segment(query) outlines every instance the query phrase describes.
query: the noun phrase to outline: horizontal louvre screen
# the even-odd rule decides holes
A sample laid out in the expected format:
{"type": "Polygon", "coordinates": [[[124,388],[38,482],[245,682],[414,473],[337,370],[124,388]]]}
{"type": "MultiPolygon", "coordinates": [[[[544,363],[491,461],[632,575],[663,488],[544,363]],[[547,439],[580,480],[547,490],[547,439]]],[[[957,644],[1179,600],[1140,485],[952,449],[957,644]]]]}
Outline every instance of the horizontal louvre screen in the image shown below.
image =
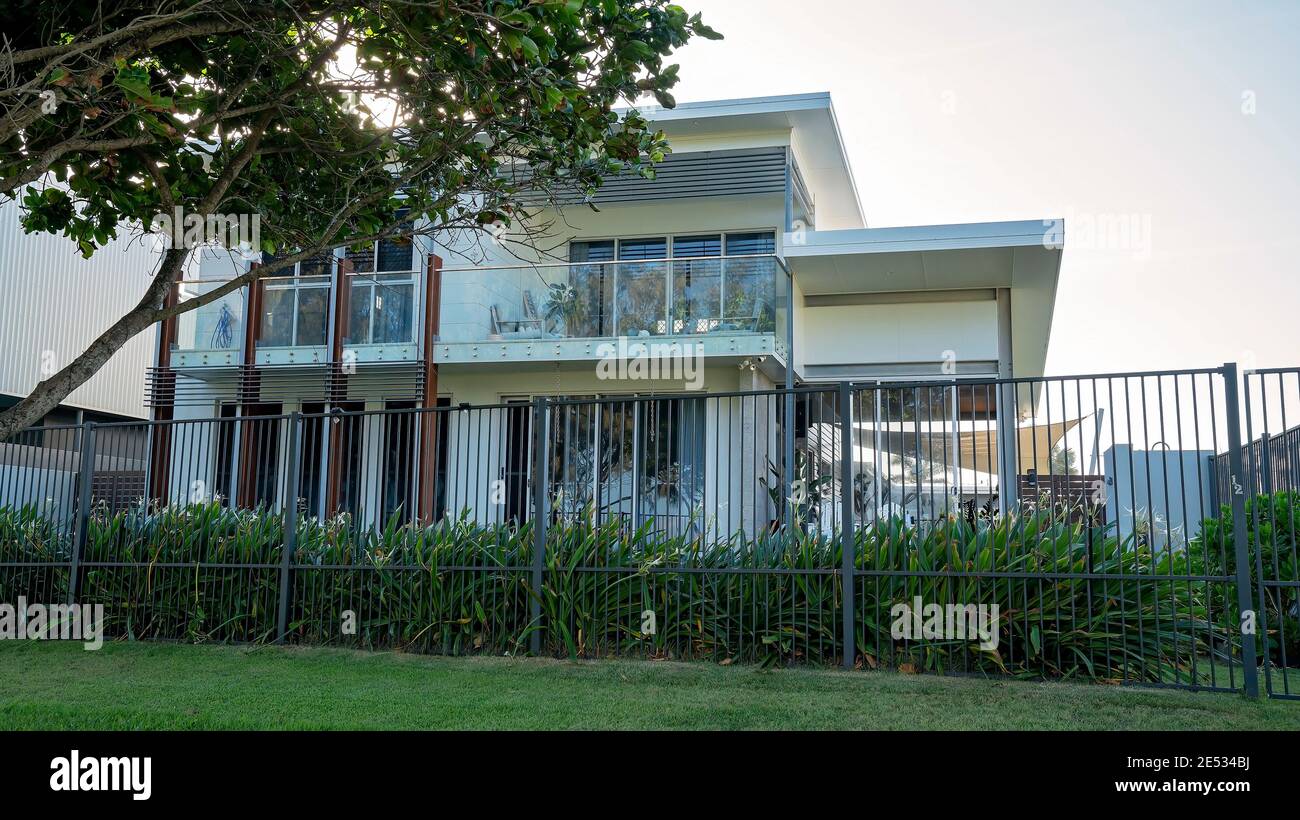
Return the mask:
{"type": "MultiPolygon", "coordinates": [[[[781,146],[762,148],[670,154],[655,167],[655,179],[645,179],[634,173],[608,175],[592,199],[597,203],[608,203],[753,194],[783,194],[785,189],[786,148],[781,146]]],[[[557,191],[554,195],[562,205],[584,201],[582,193],[557,191]]],[[[540,194],[533,199],[534,204],[544,201],[545,197],[540,194]]]]}

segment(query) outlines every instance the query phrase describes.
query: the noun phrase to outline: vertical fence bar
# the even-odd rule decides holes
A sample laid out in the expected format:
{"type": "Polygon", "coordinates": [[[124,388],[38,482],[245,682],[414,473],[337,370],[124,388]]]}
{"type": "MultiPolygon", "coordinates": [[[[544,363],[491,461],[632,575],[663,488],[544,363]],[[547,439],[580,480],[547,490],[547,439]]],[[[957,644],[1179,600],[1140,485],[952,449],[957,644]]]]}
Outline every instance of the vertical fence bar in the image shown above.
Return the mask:
{"type": "Polygon", "coordinates": [[[80,561],[87,541],[95,456],[95,422],[86,422],[83,426],[79,468],[77,513],[69,565],[69,576],[67,590],[67,604],[74,604],[78,593],[80,561]]]}
{"type": "Polygon", "coordinates": [[[288,416],[288,448],[286,466],[287,470],[283,518],[283,540],[279,584],[279,600],[276,643],[284,643],[288,630],[288,612],[290,603],[292,562],[296,547],[296,535],[298,512],[299,474],[299,437],[301,429],[301,413],[295,411],[288,416]]]}
{"type": "MultiPolygon", "coordinates": [[[[1237,593],[1240,617],[1252,609],[1252,588],[1248,555],[1245,503],[1241,480],[1243,476],[1242,437],[1238,391],[1239,387],[1238,371],[1236,363],[1225,363],[1222,368],[1225,385],[1225,401],[1230,470],[1228,486],[1231,498],[1237,593]]],[[[1247,697],[1255,698],[1259,696],[1255,633],[1243,630],[1241,635],[1244,691],[1247,697]]]]}
{"type": "Polygon", "coordinates": [[[854,603],[855,583],[855,543],[853,497],[853,442],[852,391],[849,382],[841,382],[839,386],[839,407],[841,431],[840,473],[841,493],[841,568],[843,635],[843,664],[846,669],[854,668],[856,657],[856,634],[854,603]]]}
{"type": "Polygon", "coordinates": [[[547,426],[549,419],[549,405],[546,397],[535,397],[533,403],[532,428],[534,447],[534,458],[532,464],[532,475],[534,543],[531,584],[532,588],[530,650],[533,654],[541,654],[541,620],[542,616],[541,599],[543,588],[547,531],[548,476],[547,471],[547,426]]]}

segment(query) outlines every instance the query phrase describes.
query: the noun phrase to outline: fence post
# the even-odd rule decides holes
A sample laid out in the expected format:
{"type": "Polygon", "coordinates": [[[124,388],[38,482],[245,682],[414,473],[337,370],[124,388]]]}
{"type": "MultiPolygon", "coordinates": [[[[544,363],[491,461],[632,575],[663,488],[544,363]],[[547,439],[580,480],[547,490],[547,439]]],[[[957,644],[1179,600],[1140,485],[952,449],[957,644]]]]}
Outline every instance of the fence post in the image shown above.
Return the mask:
{"type": "Polygon", "coordinates": [[[549,406],[546,397],[534,397],[532,418],[533,448],[532,478],[534,541],[531,584],[532,591],[531,614],[530,653],[540,654],[542,646],[540,625],[542,616],[541,599],[543,591],[547,529],[549,483],[547,447],[548,441],[549,406]]]}
{"type": "Polygon", "coordinates": [[[82,429],[78,484],[78,496],[71,554],[69,564],[69,574],[66,603],[70,605],[74,604],[78,593],[80,565],[88,535],[88,528],[93,482],[95,454],[95,422],[85,422],[82,429]]]}
{"type": "MultiPolygon", "coordinates": [[[[1245,507],[1246,501],[1242,487],[1243,469],[1240,410],[1238,393],[1239,383],[1236,363],[1224,363],[1223,368],[1226,418],[1230,471],[1228,486],[1231,498],[1236,582],[1240,617],[1252,608],[1252,586],[1249,565],[1245,507]]],[[[1258,697],[1258,666],[1255,633],[1242,631],[1242,658],[1245,695],[1252,698],[1258,697]]]]}
{"type": "Polygon", "coordinates": [[[849,382],[840,382],[839,387],[839,404],[841,448],[840,459],[841,507],[841,548],[842,554],[841,569],[843,628],[843,664],[846,669],[854,668],[856,657],[855,589],[855,539],[853,497],[853,452],[852,390],[849,382]]]}
{"type": "Polygon", "coordinates": [[[287,471],[283,512],[283,538],[279,585],[279,598],[276,643],[283,643],[288,633],[288,612],[290,603],[292,562],[296,549],[300,466],[299,461],[299,437],[301,430],[301,413],[295,411],[288,416],[288,432],[287,471]]]}

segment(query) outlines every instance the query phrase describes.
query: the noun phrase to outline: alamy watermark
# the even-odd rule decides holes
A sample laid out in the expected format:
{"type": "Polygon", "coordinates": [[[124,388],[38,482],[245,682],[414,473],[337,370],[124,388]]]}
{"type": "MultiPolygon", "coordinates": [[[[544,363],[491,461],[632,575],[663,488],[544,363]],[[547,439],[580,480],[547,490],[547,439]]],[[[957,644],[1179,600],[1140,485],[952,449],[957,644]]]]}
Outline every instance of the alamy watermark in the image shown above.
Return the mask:
{"type": "Polygon", "coordinates": [[[1042,244],[1047,249],[1058,250],[1064,247],[1066,224],[1070,229],[1070,247],[1074,250],[1086,250],[1130,253],[1134,259],[1145,260],[1152,256],[1152,214],[1136,212],[1130,213],[1101,213],[1068,211],[1064,218],[1043,220],[1042,244]]]}
{"type": "Polygon", "coordinates": [[[115,791],[131,793],[134,801],[148,800],[151,796],[151,757],[110,757],[82,756],[79,750],[73,748],[68,755],[55,757],[51,761],[50,789],[57,792],[74,791],[115,791]]]}
{"type": "Polygon", "coordinates": [[[895,640],[977,640],[983,651],[995,651],[1000,643],[999,624],[999,606],[995,604],[948,604],[926,603],[918,595],[910,603],[904,602],[891,606],[891,637],[895,640]]]}
{"type": "Polygon", "coordinates": [[[258,260],[261,253],[260,228],[260,216],[256,214],[200,214],[186,211],[180,206],[176,206],[171,213],[158,213],[151,222],[151,232],[169,239],[173,248],[196,248],[216,244],[238,252],[247,260],[258,260]]]}
{"type": "Polygon", "coordinates": [[[99,650],[103,643],[104,608],[102,604],[54,604],[28,603],[25,597],[19,596],[16,604],[0,603],[0,640],[64,640],[81,641],[87,651],[99,650]]]}
{"type": "Polygon", "coordinates": [[[682,342],[657,342],[629,341],[628,337],[620,336],[616,343],[606,342],[597,346],[596,352],[599,359],[596,365],[597,378],[603,380],[646,380],[681,381],[688,390],[701,390],[704,383],[704,351],[702,343],[682,342]]]}

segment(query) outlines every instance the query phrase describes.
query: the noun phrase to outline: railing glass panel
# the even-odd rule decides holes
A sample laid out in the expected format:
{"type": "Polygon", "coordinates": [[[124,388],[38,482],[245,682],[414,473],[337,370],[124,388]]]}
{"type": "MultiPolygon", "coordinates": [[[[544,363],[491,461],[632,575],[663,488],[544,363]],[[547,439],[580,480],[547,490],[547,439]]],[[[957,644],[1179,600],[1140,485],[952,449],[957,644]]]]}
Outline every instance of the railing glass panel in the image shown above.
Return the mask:
{"type": "MultiPolygon", "coordinates": [[[[172,344],[172,349],[179,352],[240,351],[245,331],[244,318],[244,289],[240,288],[176,317],[176,336],[172,344]]],[[[220,281],[184,281],[176,283],[177,302],[184,302],[210,293],[227,283],[220,281]]]]}

